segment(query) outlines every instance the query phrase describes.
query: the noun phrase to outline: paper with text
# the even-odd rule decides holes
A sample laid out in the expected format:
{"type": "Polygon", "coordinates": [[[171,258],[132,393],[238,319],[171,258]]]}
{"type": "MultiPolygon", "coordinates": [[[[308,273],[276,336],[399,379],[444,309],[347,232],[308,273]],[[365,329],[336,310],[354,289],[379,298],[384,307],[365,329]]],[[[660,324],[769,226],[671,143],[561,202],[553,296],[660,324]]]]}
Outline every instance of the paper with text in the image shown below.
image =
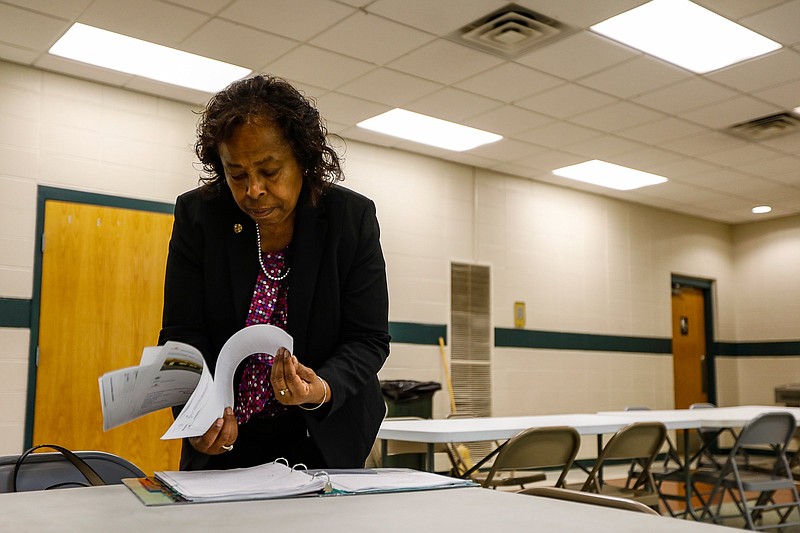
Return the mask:
{"type": "Polygon", "coordinates": [[[233,379],[237,366],[248,356],[257,353],[275,354],[281,346],[293,351],[293,340],[285,331],[275,326],[260,324],[244,328],[230,337],[221,350],[216,365],[215,376],[212,376],[200,352],[188,344],[170,341],[162,346],[148,347],[144,349],[138,366],[121,369],[104,374],[99,381],[104,430],[108,430],[155,411],[168,407],[186,404],[172,425],[161,438],[170,439],[202,435],[234,400],[233,379]]]}

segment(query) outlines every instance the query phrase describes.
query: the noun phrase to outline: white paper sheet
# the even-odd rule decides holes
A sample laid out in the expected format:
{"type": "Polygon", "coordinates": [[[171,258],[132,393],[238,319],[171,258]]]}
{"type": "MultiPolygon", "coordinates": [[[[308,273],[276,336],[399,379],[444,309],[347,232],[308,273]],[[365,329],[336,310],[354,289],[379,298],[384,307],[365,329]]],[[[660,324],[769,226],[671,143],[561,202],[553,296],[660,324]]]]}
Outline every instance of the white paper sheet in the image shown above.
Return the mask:
{"type": "Polygon", "coordinates": [[[205,367],[196,389],[170,428],[161,438],[172,439],[203,435],[209,429],[216,419],[222,416],[225,407],[234,405],[233,382],[235,370],[244,359],[253,354],[260,353],[275,354],[279,348],[284,347],[293,352],[293,339],[283,330],[272,325],[260,324],[247,327],[232,335],[223,346],[217,360],[215,374],[213,378],[205,367]]]}
{"type": "Polygon", "coordinates": [[[139,366],[125,368],[106,373],[98,379],[99,383],[104,425],[105,431],[150,413],[164,408],[186,404],[178,418],[161,438],[170,439],[201,435],[221,416],[226,406],[233,406],[234,399],[233,386],[234,372],[243,359],[255,353],[275,354],[281,346],[293,352],[293,340],[285,331],[275,326],[260,324],[247,327],[232,335],[220,351],[216,366],[216,377],[212,376],[199,351],[188,344],[171,341],[162,346],[146,347],[143,351],[139,366]]]}

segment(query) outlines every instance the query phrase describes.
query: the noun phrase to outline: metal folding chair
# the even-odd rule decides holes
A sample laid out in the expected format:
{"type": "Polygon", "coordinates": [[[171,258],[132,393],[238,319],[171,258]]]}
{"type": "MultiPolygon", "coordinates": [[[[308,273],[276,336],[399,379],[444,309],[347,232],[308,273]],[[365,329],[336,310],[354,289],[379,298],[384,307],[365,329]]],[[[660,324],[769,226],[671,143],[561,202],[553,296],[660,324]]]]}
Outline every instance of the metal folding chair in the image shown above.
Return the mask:
{"type": "Polygon", "coordinates": [[[785,451],[795,431],[796,420],[789,412],[771,412],[762,414],[750,421],[741,431],[726,460],[719,470],[695,472],[694,477],[696,481],[713,485],[712,490],[706,500],[701,519],[711,519],[715,524],[732,517],[743,517],[747,528],[752,530],[780,528],[800,525],[800,520],[790,523],[786,520],[793,509],[800,509],[800,499],[785,451]],[[744,448],[768,446],[772,451],[773,464],[770,472],[758,471],[738,463],[737,458],[744,448]],[[726,495],[730,496],[735,513],[723,514],[723,501],[726,495]],[[792,502],[776,501],[775,494],[780,490],[791,496],[792,502]],[[763,523],[764,514],[776,512],[777,523],[763,523]]]}
{"type": "Polygon", "coordinates": [[[555,487],[562,487],[580,447],[580,436],[574,428],[562,426],[563,427],[530,428],[521,432],[502,445],[489,471],[482,480],[477,479],[484,487],[495,488],[502,486],[520,485],[523,489],[525,484],[546,480],[546,474],[538,470],[557,467],[561,468],[555,487]]]}

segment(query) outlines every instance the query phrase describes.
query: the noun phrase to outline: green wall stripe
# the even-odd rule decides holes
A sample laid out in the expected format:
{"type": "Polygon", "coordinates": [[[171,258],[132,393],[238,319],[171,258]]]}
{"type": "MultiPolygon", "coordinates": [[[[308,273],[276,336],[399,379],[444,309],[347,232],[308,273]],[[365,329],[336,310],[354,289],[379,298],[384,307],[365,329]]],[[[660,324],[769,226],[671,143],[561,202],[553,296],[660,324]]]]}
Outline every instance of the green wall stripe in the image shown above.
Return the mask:
{"type": "Polygon", "coordinates": [[[30,328],[31,318],[31,301],[27,299],[0,298],[0,327],[17,328],[30,328]]]}
{"type": "Polygon", "coordinates": [[[800,341],[767,341],[763,342],[741,342],[737,343],[725,342],[716,343],[717,355],[726,356],[796,356],[800,355],[800,341]]]}
{"type": "Polygon", "coordinates": [[[664,338],[633,337],[587,334],[544,331],[516,329],[495,328],[495,346],[500,347],[534,348],[547,349],[624,352],[667,354],[672,353],[671,339],[664,338]]]}
{"type": "Polygon", "coordinates": [[[391,335],[393,343],[422,344],[431,344],[438,345],[440,336],[447,344],[447,329],[445,325],[427,324],[400,322],[390,322],[389,327],[389,334],[391,335]]]}

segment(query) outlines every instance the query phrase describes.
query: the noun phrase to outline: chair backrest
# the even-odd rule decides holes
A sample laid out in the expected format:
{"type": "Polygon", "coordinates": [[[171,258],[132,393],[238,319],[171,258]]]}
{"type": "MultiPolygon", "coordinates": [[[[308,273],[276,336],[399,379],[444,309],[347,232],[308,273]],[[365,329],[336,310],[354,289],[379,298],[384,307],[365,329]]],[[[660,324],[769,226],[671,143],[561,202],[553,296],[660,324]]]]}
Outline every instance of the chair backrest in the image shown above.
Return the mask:
{"type": "Polygon", "coordinates": [[[574,428],[563,426],[558,427],[530,428],[519,433],[502,446],[487,477],[486,483],[490,483],[495,474],[500,471],[562,467],[556,486],[562,486],[567,474],[573,463],[580,447],[580,436],[574,428]]]}
{"type": "Polygon", "coordinates": [[[794,416],[787,412],[766,412],[756,417],[746,424],[741,431],[732,452],[742,447],[752,446],[769,445],[783,451],[789,444],[795,432],[796,424],[794,416]]]}
{"type": "Polygon", "coordinates": [[[663,423],[657,422],[637,422],[624,427],[614,434],[601,451],[584,485],[582,490],[595,492],[599,491],[599,473],[606,461],[615,460],[637,460],[642,469],[634,486],[642,486],[645,480],[644,486],[652,487],[653,485],[650,467],[664,444],[667,436],[667,430],[663,423]]]}
{"type": "Polygon", "coordinates": [[[523,494],[544,497],[600,506],[614,508],[660,516],[655,510],[640,502],[624,498],[607,495],[577,491],[563,488],[553,487],[534,487],[517,492],[523,494]]]}
{"type": "MultiPolygon", "coordinates": [[[[47,452],[45,453],[34,453],[27,456],[19,469],[16,482],[18,492],[38,490],[45,490],[49,488],[85,486],[89,484],[83,474],[60,452],[47,452]]],[[[99,451],[75,451],[76,455],[91,467],[106,484],[120,484],[123,478],[145,478],[145,473],[128,460],[110,453],[99,451]]],[[[0,493],[13,492],[14,470],[20,455],[0,456],[0,493]]]]}

